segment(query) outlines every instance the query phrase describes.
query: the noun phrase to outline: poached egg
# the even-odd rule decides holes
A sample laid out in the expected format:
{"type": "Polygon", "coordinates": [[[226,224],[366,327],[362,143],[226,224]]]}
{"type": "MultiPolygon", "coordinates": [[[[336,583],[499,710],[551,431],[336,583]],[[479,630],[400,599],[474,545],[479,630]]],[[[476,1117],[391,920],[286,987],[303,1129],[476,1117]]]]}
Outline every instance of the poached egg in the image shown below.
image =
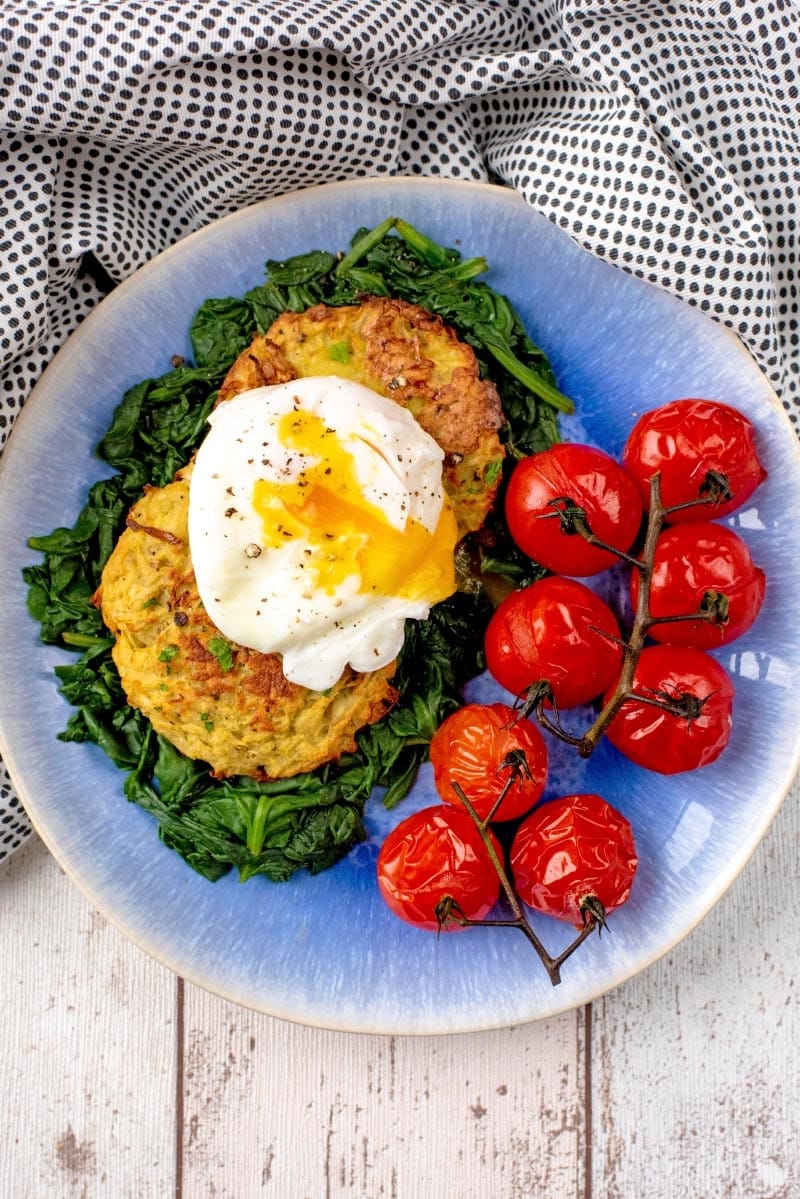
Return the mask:
{"type": "Polygon", "coordinates": [[[337,377],[313,377],[247,391],[218,406],[209,419],[210,429],[197,453],[190,484],[188,542],[200,597],[213,624],[231,641],[264,653],[280,653],[288,680],[318,692],[335,684],[347,664],[364,673],[390,664],[402,647],[405,619],[424,619],[432,606],[455,591],[454,551],[458,536],[456,522],[442,486],[443,451],[403,407],[355,382],[337,377]]]}

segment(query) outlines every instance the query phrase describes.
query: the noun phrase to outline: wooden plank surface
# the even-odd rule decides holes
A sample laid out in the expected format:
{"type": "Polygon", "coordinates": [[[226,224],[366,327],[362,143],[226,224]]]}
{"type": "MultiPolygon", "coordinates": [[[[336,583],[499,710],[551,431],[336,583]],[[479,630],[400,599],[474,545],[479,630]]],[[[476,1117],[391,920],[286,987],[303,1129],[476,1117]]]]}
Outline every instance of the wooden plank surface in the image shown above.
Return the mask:
{"type": "Polygon", "coordinates": [[[611,1199],[652,1196],[665,1199],[797,1199],[800,1194],[800,954],[796,935],[800,894],[800,787],[795,786],[758,851],[726,897],[687,940],[648,971],[593,1005],[593,1196],[611,1199]]]}
{"type": "Polygon", "coordinates": [[[570,1199],[583,1194],[584,1101],[582,1064],[583,1012],[576,1012],[534,1025],[471,1036],[402,1039],[338,1034],[290,1025],[234,1007],[194,987],[187,987],[185,1012],[184,1191],[194,1199],[231,1199],[256,1194],[283,1199],[487,1199],[490,1195],[516,1199],[547,1194],[552,1199],[570,1199]]]}
{"type": "Polygon", "coordinates": [[[1,1199],[249,1199],[541,1199],[796,1199],[800,1192],[800,1012],[796,926],[800,789],[796,788],[755,857],[725,899],[694,933],[652,969],[584,1010],[533,1025],[477,1035],[426,1039],[351,1036],[294,1026],[237,1007],[179,981],[128,943],[94,911],[35,838],[0,868],[0,924],[4,954],[0,1070],[4,1107],[0,1183],[1,1199]]]}
{"type": "Polygon", "coordinates": [[[128,942],[97,913],[63,873],[35,836],[0,868],[0,927],[2,931],[3,971],[0,993],[0,1094],[2,1098],[2,1150],[0,1154],[0,1196],[4,1199],[137,1199],[173,1195],[176,1154],[174,1104],[176,1081],[175,1032],[176,978],[128,942]]]}

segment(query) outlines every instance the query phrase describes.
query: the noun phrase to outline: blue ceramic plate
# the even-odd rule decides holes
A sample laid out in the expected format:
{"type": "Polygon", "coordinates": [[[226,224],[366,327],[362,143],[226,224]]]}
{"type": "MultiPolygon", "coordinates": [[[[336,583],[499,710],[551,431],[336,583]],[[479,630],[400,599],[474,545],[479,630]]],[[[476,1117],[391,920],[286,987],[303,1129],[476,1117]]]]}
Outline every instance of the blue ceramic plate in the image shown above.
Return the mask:
{"type": "MultiPolygon", "coordinates": [[[[254,205],[189,237],[151,262],[107,298],[60,352],[23,411],[3,463],[1,500],[0,721],[4,754],[35,825],[63,867],[103,912],[146,951],[184,976],[228,998],[275,1015],[334,1029],[403,1034],[467,1031],[526,1022],[586,1002],[647,966],[689,932],[730,885],[767,829],[792,779],[798,760],[800,625],[785,618],[800,590],[798,446],[790,424],[766,381],[736,338],[670,297],[588,256],[512,192],[489,186],[433,180],[384,179],[326,186],[254,205]],[[233,873],[214,885],[200,878],[159,842],[154,819],[123,799],[121,775],[96,747],[56,741],[71,711],[58,695],[52,669],[66,655],[41,645],[25,607],[21,568],[32,559],[24,537],[75,520],[89,486],[103,471],[92,452],[125,388],[168,368],[172,354],[188,352],[187,329],[196,306],[208,295],[239,295],[262,280],[264,260],[316,248],[341,249],[358,226],[376,224],[389,214],[402,215],[438,240],[490,259],[492,284],[515,301],[532,336],[549,353],[562,389],[575,398],[578,416],[564,423],[565,436],[588,439],[618,453],[637,413],[679,396],[713,396],[738,406],[754,420],[769,479],[733,521],[770,578],[765,606],[753,631],[719,657],[735,676],[737,692],[733,741],[718,762],[695,774],[668,778],[646,773],[603,746],[587,764],[553,746],[548,794],[595,790],[625,811],[635,828],[641,864],[630,902],[612,916],[613,935],[590,939],[564,969],[564,982],[554,989],[524,939],[512,930],[476,930],[437,938],[400,923],[382,906],[373,870],[380,839],[402,816],[435,800],[428,769],[423,771],[410,798],[392,815],[373,802],[367,812],[371,837],[330,872],[277,885],[258,879],[241,886],[233,873]]],[[[536,927],[553,950],[564,946],[572,931],[543,917],[536,927]]],[[[498,693],[481,679],[471,689],[482,697],[498,693]]]]}

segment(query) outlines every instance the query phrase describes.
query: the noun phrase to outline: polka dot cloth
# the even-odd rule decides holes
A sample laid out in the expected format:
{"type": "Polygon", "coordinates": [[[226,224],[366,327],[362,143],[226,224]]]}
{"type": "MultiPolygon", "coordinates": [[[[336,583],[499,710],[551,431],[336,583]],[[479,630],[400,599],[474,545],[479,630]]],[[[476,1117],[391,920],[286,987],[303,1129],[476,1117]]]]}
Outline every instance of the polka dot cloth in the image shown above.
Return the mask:
{"type": "MultiPolygon", "coordinates": [[[[62,0],[59,4],[18,1],[0,13],[0,272],[0,344],[0,445],[28,393],[53,353],[111,286],[183,235],[250,202],[325,181],[398,173],[489,180],[506,183],[593,253],[683,298],[733,329],[751,349],[796,421],[800,407],[797,202],[800,197],[800,10],[791,0],[603,3],[574,0],[228,0],[184,2],[62,0]]],[[[15,848],[29,827],[6,776],[0,776],[0,859],[15,848]]]]}

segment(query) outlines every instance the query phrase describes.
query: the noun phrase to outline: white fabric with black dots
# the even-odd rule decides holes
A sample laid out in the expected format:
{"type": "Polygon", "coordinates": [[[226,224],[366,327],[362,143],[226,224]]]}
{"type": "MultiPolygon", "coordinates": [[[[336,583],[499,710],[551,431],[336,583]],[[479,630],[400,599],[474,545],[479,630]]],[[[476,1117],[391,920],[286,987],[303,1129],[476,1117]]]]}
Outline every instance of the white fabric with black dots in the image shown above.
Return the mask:
{"type": "MultiPolygon", "coordinates": [[[[800,412],[797,201],[800,197],[800,10],[794,0],[701,0],[697,2],[554,0],[262,0],[167,2],[61,0],[60,4],[7,1],[0,11],[0,344],[0,445],[31,388],[57,349],[104,294],[104,284],[122,279],[179,237],[253,201],[316,183],[384,174],[417,174],[497,181],[509,185],[591,252],[683,298],[732,328],[750,348],[796,421],[800,412]]],[[[0,774],[0,859],[16,848],[30,827],[6,774],[0,774]]]]}

